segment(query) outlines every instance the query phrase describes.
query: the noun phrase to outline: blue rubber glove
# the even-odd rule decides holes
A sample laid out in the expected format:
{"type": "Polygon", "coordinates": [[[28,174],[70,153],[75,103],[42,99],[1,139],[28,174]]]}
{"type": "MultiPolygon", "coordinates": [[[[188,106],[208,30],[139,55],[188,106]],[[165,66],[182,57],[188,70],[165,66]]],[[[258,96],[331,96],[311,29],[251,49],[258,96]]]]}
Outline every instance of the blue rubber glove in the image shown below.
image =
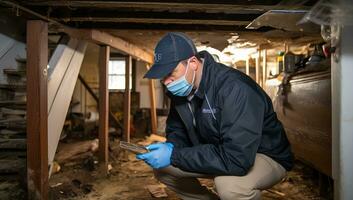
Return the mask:
{"type": "Polygon", "coordinates": [[[151,152],[136,155],[136,158],[144,161],[153,168],[158,169],[166,167],[170,165],[171,163],[171,155],[174,147],[172,143],[155,143],[157,144],[152,144],[146,147],[151,152]]]}

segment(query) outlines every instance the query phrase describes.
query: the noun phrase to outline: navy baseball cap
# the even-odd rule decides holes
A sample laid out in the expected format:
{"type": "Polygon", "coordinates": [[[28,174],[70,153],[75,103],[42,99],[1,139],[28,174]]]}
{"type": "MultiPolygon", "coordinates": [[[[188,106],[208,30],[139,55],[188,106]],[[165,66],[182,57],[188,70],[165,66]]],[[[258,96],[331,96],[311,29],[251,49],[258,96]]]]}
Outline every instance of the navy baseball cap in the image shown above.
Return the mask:
{"type": "Polygon", "coordinates": [[[145,74],[144,78],[155,79],[161,79],[163,78],[173,71],[180,61],[185,60],[197,54],[196,48],[192,40],[186,35],[182,33],[174,32],[170,32],[163,37],[158,43],[155,48],[154,63],[147,73],[145,74]]]}

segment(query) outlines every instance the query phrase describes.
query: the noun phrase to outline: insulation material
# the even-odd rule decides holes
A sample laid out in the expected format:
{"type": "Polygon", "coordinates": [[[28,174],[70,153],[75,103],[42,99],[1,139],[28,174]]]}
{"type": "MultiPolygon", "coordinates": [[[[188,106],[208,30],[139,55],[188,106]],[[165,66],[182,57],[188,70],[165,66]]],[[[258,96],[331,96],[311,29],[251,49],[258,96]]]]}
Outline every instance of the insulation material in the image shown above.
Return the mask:
{"type": "Polygon", "coordinates": [[[301,21],[300,23],[304,23],[308,21],[312,22],[319,25],[329,25],[333,24],[348,25],[353,25],[353,2],[348,2],[338,4],[336,1],[330,0],[321,0],[307,13],[305,15],[301,21]]]}
{"type": "Polygon", "coordinates": [[[306,23],[299,23],[304,16],[307,12],[308,11],[300,10],[270,10],[257,18],[249,24],[246,28],[249,29],[257,29],[263,27],[271,27],[288,31],[299,32],[316,33],[320,33],[320,27],[310,22],[306,23]]]}

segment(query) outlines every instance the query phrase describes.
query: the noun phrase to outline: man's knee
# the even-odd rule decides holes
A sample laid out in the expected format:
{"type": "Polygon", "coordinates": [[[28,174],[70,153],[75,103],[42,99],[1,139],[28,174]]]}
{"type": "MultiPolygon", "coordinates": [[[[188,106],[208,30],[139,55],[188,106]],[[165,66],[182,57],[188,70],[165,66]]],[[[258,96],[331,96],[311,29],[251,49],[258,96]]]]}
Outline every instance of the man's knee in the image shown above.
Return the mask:
{"type": "Polygon", "coordinates": [[[232,200],[236,199],[249,200],[255,200],[260,199],[261,195],[261,191],[260,190],[250,189],[244,189],[244,188],[241,190],[229,190],[225,189],[221,188],[223,189],[217,189],[217,192],[221,200],[232,200]]]}
{"type": "Polygon", "coordinates": [[[251,200],[256,200],[261,198],[261,191],[252,187],[248,187],[236,184],[234,182],[232,183],[218,179],[218,181],[216,177],[215,181],[217,192],[219,196],[222,200],[232,200],[236,199],[251,200]]]}

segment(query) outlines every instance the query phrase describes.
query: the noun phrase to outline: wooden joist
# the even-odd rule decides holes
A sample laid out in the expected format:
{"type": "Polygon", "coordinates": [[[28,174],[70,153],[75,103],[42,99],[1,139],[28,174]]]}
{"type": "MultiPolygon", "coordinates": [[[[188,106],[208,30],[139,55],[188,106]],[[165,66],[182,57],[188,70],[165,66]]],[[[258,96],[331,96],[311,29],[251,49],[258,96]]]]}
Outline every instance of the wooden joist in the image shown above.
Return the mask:
{"type": "Polygon", "coordinates": [[[178,19],[174,19],[152,18],[154,19],[146,18],[129,17],[121,18],[116,18],[96,17],[71,17],[68,19],[61,19],[66,21],[75,22],[85,22],[89,21],[100,22],[104,22],[125,23],[133,23],[154,24],[179,24],[183,25],[188,24],[196,25],[194,24],[213,25],[222,25],[226,26],[245,25],[243,26],[247,25],[252,22],[250,21],[252,20],[247,21],[231,20],[209,19],[178,19]]]}
{"type": "Polygon", "coordinates": [[[75,29],[64,27],[61,30],[66,33],[73,37],[80,39],[88,40],[101,45],[107,45],[122,52],[132,56],[138,60],[141,60],[148,63],[153,63],[154,59],[153,55],[150,53],[137,46],[118,37],[112,35],[103,31],[96,30],[92,29],[91,30],[87,29],[75,29]]]}
{"type": "Polygon", "coordinates": [[[294,5],[290,3],[277,5],[271,5],[271,1],[263,2],[265,1],[253,1],[250,6],[248,0],[242,1],[236,1],[233,3],[224,3],[220,2],[216,3],[200,2],[180,1],[176,2],[156,2],[148,1],[150,2],[130,1],[86,1],[58,1],[52,0],[50,1],[44,1],[38,2],[32,1],[24,2],[25,5],[38,6],[46,6],[57,7],[61,6],[73,8],[86,8],[90,7],[99,8],[106,8],[113,9],[126,8],[130,9],[132,8],[140,10],[149,10],[153,9],[164,10],[169,10],[169,9],[185,11],[186,10],[201,12],[207,12],[214,13],[218,12],[235,13],[261,13],[265,12],[269,10],[278,9],[293,9],[294,6],[297,9],[304,9],[308,10],[311,7],[300,4],[294,5]]]}

